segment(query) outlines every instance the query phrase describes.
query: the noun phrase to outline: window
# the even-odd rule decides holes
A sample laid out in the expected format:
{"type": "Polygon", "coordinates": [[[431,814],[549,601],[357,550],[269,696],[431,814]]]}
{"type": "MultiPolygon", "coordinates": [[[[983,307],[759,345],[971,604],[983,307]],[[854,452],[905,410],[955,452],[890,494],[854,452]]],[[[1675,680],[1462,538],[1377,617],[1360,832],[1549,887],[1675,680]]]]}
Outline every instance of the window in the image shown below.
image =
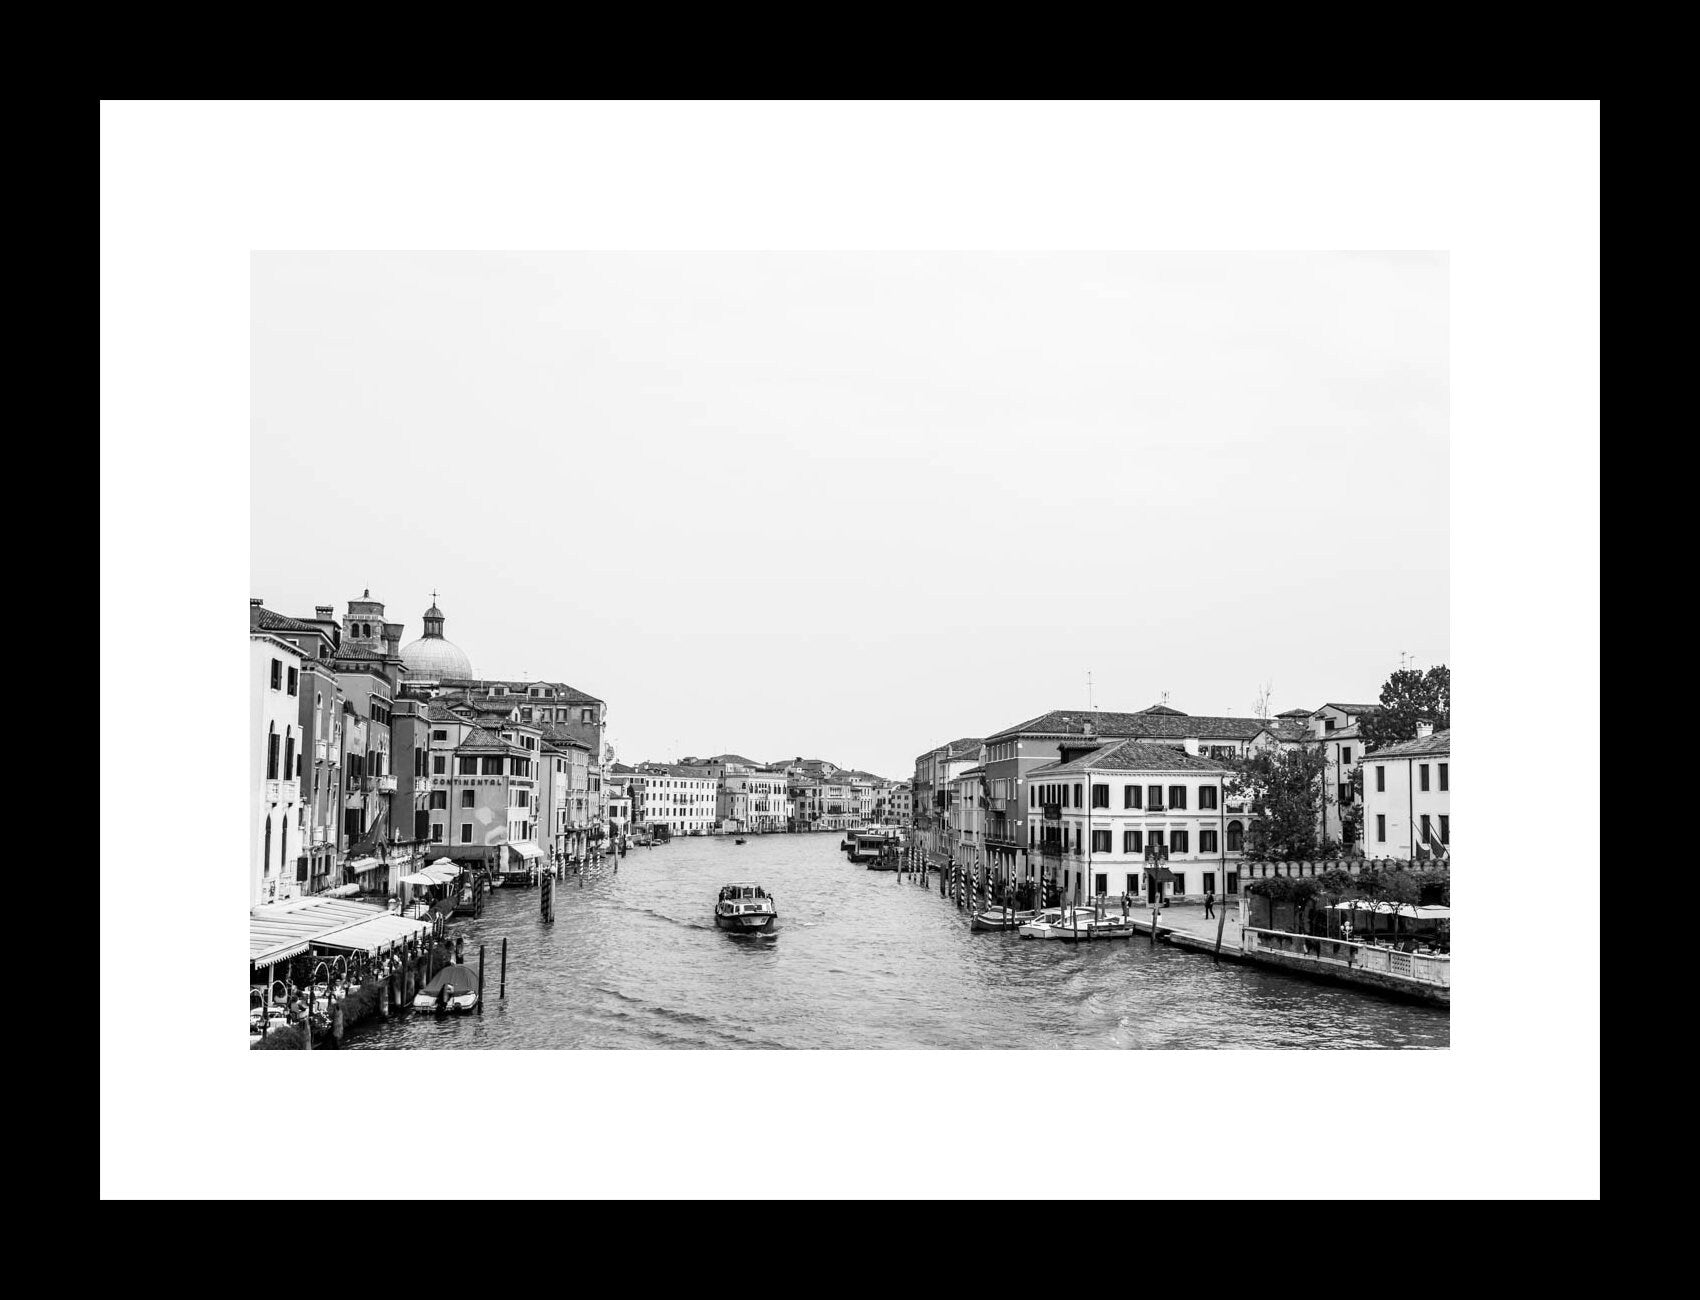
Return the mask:
{"type": "Polygon", "coordinates": [[[299,678],[299,673],[296,667],[291,666],[287,671],[287,694],[294,696],[298,696],[299,678]]]}
{"type": "Polygon", "coordinates": [[[461,792],[461,803],[460,805],[463,809],[475,807],[475,791],[471,789],[463,789],[461,792]]]}
{"type": "Polygon", "coordinates": [[[1383,814],[1376,814],[1376,836],[1377,842],[1386,842],[1386,816],[1383,814]]]}
{"type": "Polygon", "coordinates": [[[1187,791],[1185,786],[1176,785],[1169,787],[1170,809],[1185,809],[1187,805],[1187,791]]]}
{"type": "Polygon", "coordinates": [[[1352,803],[1351,784],[1348,782],[1339,782],[1337,789],[1338,802],[1342,805],[1348,805],[1352,803]]]}
{"type": "Polygon", "coordinates": [[[414,839],[423,840],[428,836],[429,820],[429,813],[424,810],[416,810],[415,817],[414,839]]]}
{"type": "Polygon", "coordinates": [[[1124,845],[1123,852],[1129,854],[1143,853],[1143,832],[1135,830],[1124,831],[1124,845]]]}
{"type": "Polygon", "coordinates": [[[1200,837],[1200,853],[1213,854],[1219,852],[1218,835],[1216,830],[1201,830],[1200,837]]]}
{"type": "Polygon", "coordinates": [[[1092,807],[1109,809],[1109,788],[1107,784],[1096,784],[1092,785],[1092,807]]]}
{"type": "Polygon", "coordinates": [[[1207,872],[1203,874],[1203,888],[1206,893],[1215,893],[1215,873],[1207,872]]]}
{"type": "Polygon", "coordinates": [[[1148,789],[1148,809],[1152,811],[1161,811],[1163,807],[1162,789],[1161,785],[1150,785],[1148,789]]]}
{"type": "Polygon", "coordinates": [[[482,756],[480,774],[487,776],[498,776],[503,775],[503,759],[501,755],[491,756],[482,756]]]}
{"type": "Polygon", "coordinates": [[[434,810],[446,810],[448,806],[448,792],[444,790],[430,792],[428,808],[434,810]]]}
{"type": "Polygon", "coordinates": [[[1443,844],[1449,844],[1449,815],[1439,814],[1440,839],[1443,844]]]}
{"type": "Polygon", "coordinates": [[[1342,747],[1340,753],[1340,761],[1342,765],[1350,765],[1352,761],[1352,747],[1348,745],[1342,747]]]}
{"type": "Polygon", "coordinates": [[[1125,785],[1124,790],[1124,808],[1138,809],[1142,807],[1142,788],[1136,785],[1125,785]]]}
{"type": "Polygon", "coordinates": [[[1419,766],[1419,787],[1421,791],[1429,791],[1430,787],[1430,770],[1428,764],[1423,764],[1419,766]]]}
{"type": "Polygon", "coordinates": [[[1332,733],[1336,728],[1336,720],[1332,719],[1325,719],[1325,732],[1332,733]]]}
{"type": "Polygon", "coordinates": [[[461,823],[460,832],[460,841],[463,845],[472,843],[472,832],[473,828],[472,823],[461,823]]]}
{"type": "Polygon", "coordinates": [[[1227,852],[1243,852],[1243,837],[1244,833],[1242,823],[1236,820],[1229,822],[1226,828],[1227,842],[1227,852]]]}
{"type": "Polygon", "coordinates": [[[275,732],[275,723],[268,734],[267,759],[267,780],[274,780],[278,778],[279,760],[279,740],[275,732]]]}
{"type": "Polygon", "coordinates": [[[443,755],[432,755],[432,775],[446,775],[446,770],[447,756],[443,755]]]}
{"type": "Polygon", "coordinates": [[[1440,763],[1438,766],[1438,788],[1442,791],[1449,791],[1449,763],[1440,763]]]}
{"type": "Polygon", "coordinates": [[[1108,876],[1104,873],[1097,873],[1095,876],[1095,896],[1102,896],[1107,894],[1108,890],[1108,876]]]}
{"type": "Polygon", "coordinates": [[[431,830],[431,840],[435,843],[441,843],[443,839],[444,829],[440,823],[433,823],[431,830]]]}
{"type": "Polygon", "coordinates": [[[594,722],[594,710],[589,708],[581,709],[581,722],[587,724],[594,722]]]}
{"type": "Polygon", "coordinates": [[[1376,788],[1377,792],[1385,792],[1385,766],[1377,765],[1375,769],[1375,774],[1376,788]]]}
{"type": "Polygon", "coordinates": [[[1173,877],[1173,893],[1176,895],[1184,895],[1186,891],[1186,887],[1185,882],[1186,878],[1184,873],[1175,873],[1173,877]]]}
{"type": "Polygon", "coordinates": [[[1082,787],[1081,783],[1073,783],[1073,807],[1082,807],[1082,787]]]}
{"type": "Polygon", "coordinates": [[[1092,833],[1092,845],[1094,853],[1108,853],[1112,851],[1112,832],[1106,829],[1102,830],[1094,829],[1092,833]]]}
{"type": "Polygon", "coordinates": [[[283,768],[284,779],[292,779],[296,776],[295,765],[295,750],[292,729],[286,733],[283,768]]]}
{"type": "Polygon", "coordinates": [[[1430,815],[1426,813],[1421,815],[1421,840],[1425,845],[1431,843],[1431,822],[1430,815]]]}
{"type": "Polygon", "coordinates": [[[1033,808],[1037,806],[1038,787],[1035,785],[1029,785],[1029,807],[1033,808]]]}
{"type": "Polygon", "coordinates": [[[446,729],[433,729],[431,735],[432,741],[445,741],[449,738],[446,729]]]}
{"type": "Polygon", "coordinates": [[[270,688],[276,690],[281,688],[281,661],[274,658],[270,662],[270,688]]]}
{"type": "Polygon", "coordinates": [[[1189,852],[1190,832],[1185,830],[1174,830],[1171,834],[1171,850],[1176,853],[1184,853],[1189,852]]]}
{"type": "Polygon", "coordinates": [[[1165,832],[1159,829],[1155,829],[1150,832],[1150,843],[1152,847],[1157,848],[1163,847],[1165,842],[1165,832]]]}
{"type": "Polygon", "coordinates": [[[1138,880],[1138,873],[1125,874],[1125,891],[1129,896],[1138,894],[1137,882],[1138,880]]]}
{"type": "Polygon", "coordinates": [[[1218,791],[1216,787],[1201,786],[1199,790],[1199,810],[1215,810],[1218,806],[1218,791]]]}
{"type": "Polygon", "coordinates": [[[457,766],[459,775],[478,775],[478,760],[476,756],[459,756],[457,766]]]}

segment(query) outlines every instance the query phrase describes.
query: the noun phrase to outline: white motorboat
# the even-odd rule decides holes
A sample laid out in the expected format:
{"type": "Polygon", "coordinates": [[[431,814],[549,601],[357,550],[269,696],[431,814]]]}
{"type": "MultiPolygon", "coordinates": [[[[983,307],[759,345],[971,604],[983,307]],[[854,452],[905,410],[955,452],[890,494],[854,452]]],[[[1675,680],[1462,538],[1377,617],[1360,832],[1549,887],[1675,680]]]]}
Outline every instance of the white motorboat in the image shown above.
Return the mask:
{"type": "Polygon", "coordinates": [[[741,933],[757,933],[770,931],[777,922],[777,910],[772,895],[753,882],[739,882],[722,887],[714,909],[714,919],[716,927],[741,933]]]}
{"type": "Polygon", "coordinates": [[[1041,909],[1017,929],[1021,938],[1050,938],[1050,927],[1064,914],[1064,909],[1059,907],[1041,909]]]}

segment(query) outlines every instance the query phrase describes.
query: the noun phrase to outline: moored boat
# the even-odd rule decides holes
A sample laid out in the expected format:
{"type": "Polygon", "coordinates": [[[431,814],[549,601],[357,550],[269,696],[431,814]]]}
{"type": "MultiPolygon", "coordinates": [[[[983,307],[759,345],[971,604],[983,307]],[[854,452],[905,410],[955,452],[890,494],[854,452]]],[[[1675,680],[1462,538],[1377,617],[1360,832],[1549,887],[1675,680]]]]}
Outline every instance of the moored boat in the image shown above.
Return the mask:
{"type": "Polygon", "coordinates": [[[777,912],[774,900],[762,887],[752,882],[739,882],[722,887],[713,912],[717,928],[743,933],[756,933],[771,930],[777,922],[777,912]]]}
{"type": "Polygon", "coordinates": [[[1020,937],[1037,939],[1050,937],[1049,931],[1051,926],[1062,916],[1064,909],[1060,907],[1053,907],[1038,910],[1026,921],[1017,928],[1020,937]]]}
{"type": "Polygon", "coordinates": [[[478,973],[466,965],[450,965],[439,971],[415,996],[412,1006],[415,1011],[434,1011],[440,1013],[466,1013],[477,1009],[480,995],[478,973]]]}
{"type": "Polygon", "coordinates": [[[1035,910],[1005,912],[1002,908],[993,908],[974,914],[971,918],[971,930],[977,932],[1016,931],[1033,920],[1040,914],[1035,910]]]}

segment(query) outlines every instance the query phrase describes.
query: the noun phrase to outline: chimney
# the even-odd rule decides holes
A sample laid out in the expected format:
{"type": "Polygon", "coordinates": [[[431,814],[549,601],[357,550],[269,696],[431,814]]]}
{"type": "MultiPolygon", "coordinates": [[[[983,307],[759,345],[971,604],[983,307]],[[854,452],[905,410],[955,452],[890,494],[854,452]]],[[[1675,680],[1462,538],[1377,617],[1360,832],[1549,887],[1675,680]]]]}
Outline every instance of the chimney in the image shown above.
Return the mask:
{"type": "Polygon", "coordinates": [[[250,597],[250,607],[259,607],[263,606],[263,598],[257,597],[250,597]]]}
{"type": "Polygon", "coordinates": [[[1434,731],[1432,722],[1420,722],[1417,726],[1417,738],[1419,739],[1431,737],[1434,731]]]}
{"type": "Polygon", "coordinates": [[[382,623],[383,635],[386,645],[386,654],[388,658],[393,659],[399,658],[399,641],[404,629],[404,625],[399,623],[382,623]]]}
{"type": "Polygon", "coordinates": [[[1094,725],[1090,718],[1083,723],[1083,736],[1091,740],[1095,735],[1095,730],[1094,725]]]}
{"type": "Polygon", "coordinates": [[[315,616],[317,620],[324,621],[335,622],[334,607],[330,605],[319,605],[315,607],[315,616]]]}

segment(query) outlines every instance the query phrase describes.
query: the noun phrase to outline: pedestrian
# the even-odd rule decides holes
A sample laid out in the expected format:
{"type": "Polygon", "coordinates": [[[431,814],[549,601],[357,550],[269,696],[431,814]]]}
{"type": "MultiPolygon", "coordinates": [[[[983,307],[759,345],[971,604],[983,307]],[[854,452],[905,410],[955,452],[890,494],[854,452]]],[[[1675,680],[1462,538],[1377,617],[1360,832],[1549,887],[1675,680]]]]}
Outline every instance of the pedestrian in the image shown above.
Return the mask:
{"type": "Polygon", "coordinates": [[[1214,914],[1213,909],[1213,905],[1214,897],[1213,890],[1207,890],[1205,902],[1204,918],[1213,918],[1214,914]]]}

